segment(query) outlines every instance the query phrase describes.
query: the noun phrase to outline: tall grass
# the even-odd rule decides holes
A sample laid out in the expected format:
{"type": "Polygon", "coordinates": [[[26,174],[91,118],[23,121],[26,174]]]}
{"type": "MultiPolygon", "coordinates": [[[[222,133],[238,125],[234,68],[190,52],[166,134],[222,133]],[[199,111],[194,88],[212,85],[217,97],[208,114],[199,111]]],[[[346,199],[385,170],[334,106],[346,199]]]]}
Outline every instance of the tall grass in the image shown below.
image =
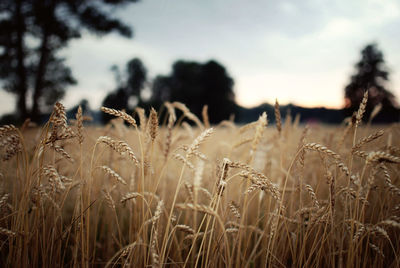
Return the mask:
{"type": "Polygon", "coordinates": [[[264,113],[256,122],[239,127],[228,120],[210,128],[207,109],[203,108],[203,122],[180,103],[166,103],[163,115],[151,110],[147,119],[144,109],[137,109],[134,115],[104,107],[101,111],[116,116],[106,127],[84,127],[84,117],[80,108],[75,119],[67,119],[64,107],[57,103],[48,123],[41,128],[24,126],[20,129],[10,125],[0,127],[1,162],[0,169],[0,265],[11,267],[119,267],[123,266],[236,267],[400,267],[400,144],[399,140],[400,128],[398,124],[376,127],[362,124],[364,109],[367,99],[367,94],[356,116],[342,125],[334,127],[320,125],[302,126],[288,117],[281,121],[278,101],[275,108],[279,118],[277,127],[268,126],[268,115],[264,113]],[[182,117],[176,118],[175,109],[180,110],[182,117]],[[196,123],[194,128],[185,122],[196,123]]]}

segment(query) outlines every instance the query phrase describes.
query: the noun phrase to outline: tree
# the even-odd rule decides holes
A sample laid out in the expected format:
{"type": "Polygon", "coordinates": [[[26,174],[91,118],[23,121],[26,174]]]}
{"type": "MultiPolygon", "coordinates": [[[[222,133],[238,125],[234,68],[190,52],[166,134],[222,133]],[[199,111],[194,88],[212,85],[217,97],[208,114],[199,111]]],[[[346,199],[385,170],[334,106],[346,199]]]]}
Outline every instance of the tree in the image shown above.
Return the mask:
{"type": "Polygon", "coordinates": [[[110,15],[114,7],[121,6],[130,2],[134,2],[138,0],[3,0],[0,4],[0,79],[2,79],[2,87],[17,96],[17,110],[21,119],[29,115],[36,121],[44,104],[52,102],[62,97],[67,86],[76,83],[69,68],[64,64],[64,60],[57,55],[58,51],[66,46],[70,40],[81,37],[83,28],[100,36],[115,31],[126,37],[132,37],[132,29],[110,15]],[[32,106],[30,110],[27,106],[27,96],[32,96],[32,106]]]}
{"type": "MultiPolygon", "coordinates": [[[[121,110],[126,110],[128,103],[128,97],[126,92],[127,91],[122,88],[120,88],[115,91],[112,92],[106,96],[102,103],[102,106],[109,108],[111,108],[121,110]]],[[[114,117],[108,114],[104,113],[102,113],[102,119],[103,123],[106,123],[114,117]]]]}
{"type": "Polygon", "coordinates": [[[127,63],[126,70],[127,76],[126,87],[128,95],[129,96],[135,96],[137,99],[137,103],[140,104],[142,103],[141,93],[145,85],[147,78],[147,71],[144,65],[140,59],[136,58],[134,58],[127,63]]]}
{"type": "Polygon", "coordinates": [[[208,111],[210,115],[210,122],[215,123],[222,121],[220,120],[228,119],[231,114],[235,112],[235,96],[233,90],[234,81],[228,74],[223,66],[214,60],[211,60],[205,63],[200,63],[192,61],[184,61],[180,60],[173,63],[172,72],[169,76],[157,76],[153,83],[152,94],[152,102],[154,106],[159,105],[165,101],[177,101],[185,103],[190,110],[198,116],[201,116],[201,112],[204,105],[208,105],[208,111]]]}
{"type": "MultiPolygon", "coordinates": [[[[147,70],[145,66],[142,61],[138,58],[134,58],[126,63],[125,73],[121,73],[120,69],[115,65],[111,66],[111,70],[114,74],[117,86],[116,90],[113,91],[108,94],[103,101],[103,106],[107,107],[121,110],[123,109],[127,111],[134,107],[130,107],[129,102],[132,98],[132,97],[136,99],[136,105],[144,105],[143,101],[141,97],[141,93],[144,88],[147,81],[147,70]]],[[[103,119],[104,124],[112,118],[104,114],[103,119]]]]}
{"type": "Polygon", "coordinates": [[[361,59],[355,66],[356,70],[356,74],[351,77],[351,81],[345,88],[346,111],[350,115],[357,110],[362,100],[365,90],[369,91],[369,97],[364,118],[368,119],[371,112],[376,105],[381,104],[382,108],[377,118],[377,121],[385,122],[396,121],[398,120],[398,110],[396,107],[395,96],[385,88],[386,84],[389,79],[389,73],[384,60],[383,54],[378,48],[376,44],[368,44],[361,52],[361,59]]]}

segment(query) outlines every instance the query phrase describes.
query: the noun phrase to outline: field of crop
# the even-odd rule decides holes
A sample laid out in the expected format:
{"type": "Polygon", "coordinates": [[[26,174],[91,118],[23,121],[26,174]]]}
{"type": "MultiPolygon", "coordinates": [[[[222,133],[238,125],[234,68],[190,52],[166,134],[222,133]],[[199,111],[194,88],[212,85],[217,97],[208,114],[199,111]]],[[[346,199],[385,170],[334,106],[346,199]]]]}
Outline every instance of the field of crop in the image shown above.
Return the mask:
{"type": "Polygon", "coordinates": [[[366,96],[358,112],[340,126],[300,125],[298,118],[280,119],[279,109],[276,110],[277,123],[269,126],[267,114],[261,114],[258,121],[242,126],[226,121],[210,128],[206,108],[200,120],[181,103],[167,103],[160,113],[138,109],[133,116],[121,111],[103,108],[103,112],[116,116],[108,126],[100,127],[86,125],[85,118],[79,109],[76,118],[66,118],[64,106],[57,102],[48,123],[42,127],[33,127],[27,122],[19,128],[9,125],[0,127],[0,267],[134,267],[157,266],[182,267],[400,267],[400,125],[372,126],[362,120],[366,100],[366,96]]]}

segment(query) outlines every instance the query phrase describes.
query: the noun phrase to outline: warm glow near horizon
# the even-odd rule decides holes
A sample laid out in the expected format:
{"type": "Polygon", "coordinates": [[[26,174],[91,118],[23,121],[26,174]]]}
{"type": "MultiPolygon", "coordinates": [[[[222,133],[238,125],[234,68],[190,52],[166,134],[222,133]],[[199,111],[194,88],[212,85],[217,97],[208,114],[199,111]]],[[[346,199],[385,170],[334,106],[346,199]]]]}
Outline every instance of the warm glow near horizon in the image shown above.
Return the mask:
{"type": "Polygon", "coordinates": [[[299,74],[282,73],[280,74],[270,74],[246,76],[236,82],[236,99],[239,105],[246,107],[253,107],[265,103],[273,104],[276,98],[280,104],[284,105],[289,103],[305,107],[322,107],[339,109],[344,106],[344,101],[343,82],[332,74],[299,74]]]}

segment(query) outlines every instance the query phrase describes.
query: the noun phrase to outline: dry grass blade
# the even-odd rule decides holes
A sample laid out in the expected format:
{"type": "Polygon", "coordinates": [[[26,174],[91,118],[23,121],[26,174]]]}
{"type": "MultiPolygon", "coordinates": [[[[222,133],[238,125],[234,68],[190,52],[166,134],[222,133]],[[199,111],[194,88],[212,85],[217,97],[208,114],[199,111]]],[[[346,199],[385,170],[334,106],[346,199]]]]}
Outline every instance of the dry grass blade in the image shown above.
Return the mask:
{"type": "Polygon", "coordinates": [[[182,209],[189,209],[205,213],[215,216],[217,215],[215,211],[210,207],[205,205],[199,204],[194,204],[188,203],[186,204],[176,204],[176,207],[182,209]]]}

